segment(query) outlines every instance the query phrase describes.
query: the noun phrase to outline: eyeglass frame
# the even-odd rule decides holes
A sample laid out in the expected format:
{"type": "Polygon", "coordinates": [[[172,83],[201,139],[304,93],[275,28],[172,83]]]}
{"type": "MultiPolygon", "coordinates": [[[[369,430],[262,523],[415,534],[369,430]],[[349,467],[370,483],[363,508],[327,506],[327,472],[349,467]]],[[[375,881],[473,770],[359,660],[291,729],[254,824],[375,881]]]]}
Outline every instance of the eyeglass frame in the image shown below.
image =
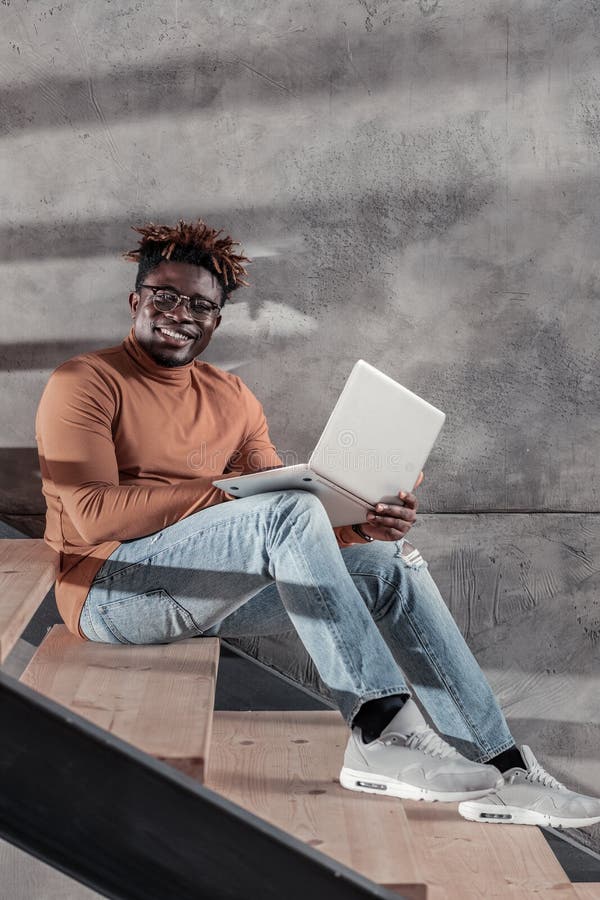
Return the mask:
{"type": "Polygon", "coordinates": [[[201,295],[185,295],[181,293],[176,289],[169,286],[159,286],[142,283],[137,288],[146,288],[152,291],[152,300],[154,308],[159,312],[172,312],[182,304],[190,315],[197,320],[192,311],[189,304],[195,297],[210,305],[213,308],[199,318],[213,317],[218,316],[223,307],[214,303],[201,295]],[[161,310],[156,305],[156,294],[158,291],[173,294],[178,298],[178,302],[173,306],[171,310],[161,310]]]}

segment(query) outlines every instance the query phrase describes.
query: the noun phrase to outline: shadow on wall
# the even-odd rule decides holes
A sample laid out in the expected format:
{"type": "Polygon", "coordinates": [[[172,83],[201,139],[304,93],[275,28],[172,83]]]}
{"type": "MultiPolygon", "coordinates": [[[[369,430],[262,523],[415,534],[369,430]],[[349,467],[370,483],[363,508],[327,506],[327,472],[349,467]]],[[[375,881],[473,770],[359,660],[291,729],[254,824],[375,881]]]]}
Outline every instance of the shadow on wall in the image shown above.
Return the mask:
{"type": "MultiPolygon", "coordinates": [[[[366,260],[372,260],[373,251],[397,253],[407,246],[437,237],[459,222],[465,221],[479,213],[499,189],[495,171],[484,173],[479,151],[472,158],[457,143],[456,134],[449,128],[439,139],[447,155],[448,171],[433,182],[427,179],[398,181],[378,189],[359,187],[338,197],[327,196],[319,201],[288,200],[284,203],[237,208],[234,214],[193,206],[188,209],[166,210],[153,213],[153,219],[174,220],[182,216],[199,214],[208,221],[219,221],[225,229],[252,236],[252,242],[268,246],[281,240],[281,234],[296,236],[298,248],[310,256],[312,266],[340,265],[339,254],[341,250],[362,248],[366,260]],[[340,239],[331,247],[331,236],[337,233],[340,239]]],[[[25,222],[15,226],[0,226],[0,262],[35,259],[77,259],[108,255],[118,257],[138,240],[131,230],[131,226],[147,220],[149,214],[130,212],[126,218],[54,220],[51,229],[43,222],[25,222]]],[[[400,135],[389,149],[399,169],[413,165],[418,148],[404,148],[400,135]]],[[[478,123],[469,121],[467,128],[476,133],[478,123]]],[[[422,139],[425,144],[431,138],[428,132],[422,139]]]]}
{"type": "MultiPolygon", "coordinates": [[[[335,16],[309,16],[309,25],[318,28],[318,44],[298,35],[298,28],[274,35],[258,21],[247,20],[245,28],[227,29],[227,41],[220,37],[218,52],[190,54],[184,59],[147,65],[113,67],[109,73],[87,78],[45,78],[42,84],[10,87],[3,91],[1,134],[13,134],[17,131],[94,125],[141,117],[189,113],[223,107],[232,98],[240,108],[255,103],[271,104],[277,95],[286,100],[359,88],[386,90],[417,74],[420,89],[435,93],[437,84],[454,81],[458,87],[495,80],[508,52],[508,34],[510,29],[510,60],[521,81],[538,77],[545,70],[547,55],[537,51],[535,35],[539,35],[545,50],[548,32],[556,45],[568,45],[596,29],[597,15],[593,2],[573,15],[556,15],[553,4],[531,3],[524,8],[513,6],[508,17],[506,3],[499,2],[470,19],[468,37],[473,53],[465,52],[463,16],[454,21],[435,4],[419,0],[417,8],[398,15],[389,14],[383,22],[373,4],[364,20],[352,27],[335,16]]],[[[217,28],[209,37],[219,38],[217,28]]]]}
{"type": "Polygon", "coordinates": [[[99,338],[94,340],[74,339],[67,341],[21,341],[8,344],[0,345],[0,371],[39,370],[53,370],[73,356],[112,346],[116,343],[114,339],[99,338]]]}

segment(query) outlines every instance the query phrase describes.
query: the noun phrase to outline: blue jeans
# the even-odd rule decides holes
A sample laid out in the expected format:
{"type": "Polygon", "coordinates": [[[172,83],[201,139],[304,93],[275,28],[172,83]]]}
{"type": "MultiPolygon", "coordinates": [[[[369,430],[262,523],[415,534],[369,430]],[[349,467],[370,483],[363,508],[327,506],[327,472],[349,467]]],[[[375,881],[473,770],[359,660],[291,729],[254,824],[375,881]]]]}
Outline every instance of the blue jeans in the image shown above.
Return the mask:
{"type": "Polygon", "coordinates": [[[349,725],[364,702],[391,694],[415,694],[438,731],[463,754],[474,760],[487,760],[514,744],[501,710],[483,674],[451,616],[419,553],[404,542],[359,544],[340,550],[321,502],[313,495],[303,491],[285,491],[258,495],[217,505],[192,515],[156,534],[122,543],[100,569],[90,589],[81,616],[81,630],[90,640],[113,643],[153,644],[204,636],[218,636],[336,705],[349,725]]]}

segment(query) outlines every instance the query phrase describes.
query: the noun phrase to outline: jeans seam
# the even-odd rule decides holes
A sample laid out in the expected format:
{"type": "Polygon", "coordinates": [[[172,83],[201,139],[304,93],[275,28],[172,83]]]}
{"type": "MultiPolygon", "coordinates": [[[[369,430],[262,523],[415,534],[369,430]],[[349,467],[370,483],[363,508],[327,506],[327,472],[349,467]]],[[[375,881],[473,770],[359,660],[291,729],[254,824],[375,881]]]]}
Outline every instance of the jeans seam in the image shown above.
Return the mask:
{"type": "MultiPolygon", "coordinates": [[[[392,588],[393,594],[402,601],[402,595],[396,584],[379,575],[372,572],[351,572],[351,576],[357,575],[355,576],[366,578],[373,578],[392,588]]],[[[372,612],[371,614],[373,619],[376,623],[386,616],[394,602],[395,598],[393,595],[383,609],[376,617],[372,612]]]]}
{"type": "MultiPolygon", "coordinates": [[[[335,642],[339,652],[342,654],[345,666],[352,675],[353,680],[360,682],[362,689],[362,682],[355,668],[352,664],[351,660],[340,634],[327,601],[320,589],[306,557],[302,549],[301,544],[294,532],[297,524],[293,522],[290,528],[290,534],[293,538],[299,555],[302,559],[306,569],[316,587],[318,595],[329,616],[331,626],[335,636],[335,642]]],[[[297,562],[293,555],[291,557],[297,568],[297,562]]],[[[298,569],[298,574],[301,574],[298,569]]]]}
{"type": "MultiPolygon", "coordinates": [[[[347,653],[347,649],[343,641],[325,598],[319,589],[319,594],[330,616],[331,622],[335,632],[336,644],[339,650],[343,655],[344,661],[349,673],[353,673],[354,680],[357,681],[358,690],[361,692],[358,704],[358,708],[365,702],[363,692],[365,687],[363,682],[355,668],[351,663],[351,656],[347,653]]],[[[316,582],[309,563],[294,532],[296,528],[295,521],[290,528],[290,535],[293,535],[295,543],[308,571],[316,584],[316,582]]],[[[409,693],[407,686],[404,684],[401,690],[394,688],[389,688],[389,694],[400,693],[405,692],[409,693]]],[[[388,696],[387,689],[383,689],[383,691],[367,692],[373,694],[381,696],[388,696]]],[[[399,673],[402,674],[400,668],[399,673]]],[[[363,602],[361,597],[361,603],[363,602]]]]}
{"type": "MultiPolygon", "coordinates": [[[[379,574],[371,572],[360,572],[354,571],[350,574],[366,578],[375,578],[392,588],[393,592],[399,600],[411,627],[416,637],[438,675],[448,694],[452,699],[460,715],[480,748],[483,758],[490,758],[508,748],[514,746],[514,740],[510,740],[499,750],[493,750],[483,737],[460,702],[455,688],[438,664],[435,656],[425,638],[417,627],[403,596],[397,585],[379,574]]],[[[374,621],[379,622],[386,616],[394,602],[394,595],[389,602],[377,616],[373,615],[374,621]]],[[[426,565],[421,565],[414,571],[427,570],[426,565]]],[[[412,572],[412,567],[405,565],[405,568],[412,572]]]]}
{"type": "MultiPolygon", "coordinates": [[[[391,587],[400,600],[403,610],[416,637],[450,696],[459,712],[484,754],[489,753],[491,748],[487,745],[479,731],[460,702],[454,686],[438,664],[436,657],[425,638],[419,630],[403,596],[395,584],[387,579],[373,573],[352,573],[366,577],[374,577],[391,587]]],[[[379,621],[384,618],[393,602],[393,598],[385,609],[374,621],[379,621]]]]}
{"type": "Polygon", "coordinates": [[[92,632],[94,634],[98,641],[102,641],[94,625],[90,611],[86,609],[87,597],[84,604],[80,618],[84,615],[86,616],[86,625],[88,625],[92,632]]]}
{"type": "Polygon", "coordinates": [[[379,699],[389,696],[398,695],[407,695],[412,698],[412,692],[405,683],[404,685],[385,689],[368,691],[361,695],[354,707],[353,707],[348,721],[351,727],[353,721],[363,704],[370,700],[379,699]]]}
{"type": "Polygon", "coordinates": [[[100,614],[102,615],[104,623],[109,630],[114,636],[121,644],[130,645],[131,642],[127,641],[124,637],[108,618],[108,621],[101,612],[100,614]]]}
{"type": "Polygon", "coordinates": [[[514,739],[509,739],[498,747],[487,751],[481,754],[478,758],[473,761],[477,762],[481,762],[485,763],[490,761],[493,758],[506,750],[516,746],[514,739]]]}
{"type": "Polygon", "coordinates": [[[442,683],[445,687],[448,694],[452,699],[460,715],[474,737],[483,754],[489,754],[492,750],[484,740],[476,727],[459,701],[455,688],[438,664],[435,654],[432,653],[429,645],[417,627],[408,607],[401,595],[402,606],[412,630],[431,663],[442,683]]]}

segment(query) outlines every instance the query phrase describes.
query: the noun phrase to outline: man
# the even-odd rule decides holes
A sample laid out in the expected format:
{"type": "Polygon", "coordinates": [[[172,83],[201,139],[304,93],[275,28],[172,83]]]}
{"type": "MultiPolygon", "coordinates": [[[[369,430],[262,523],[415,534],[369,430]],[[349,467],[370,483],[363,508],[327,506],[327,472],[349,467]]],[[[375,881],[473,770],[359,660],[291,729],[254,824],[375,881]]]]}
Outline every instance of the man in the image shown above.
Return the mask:
{"type": "Polygon", "coordinates": [[[92,641],[145,644],[214,635],[255,645],[254,656],[319,692],[337,706],[351,729],[340,780],[347,789],[429,800],[462,801],[461,814],[486,821],[581,826],[600,821],[600,801],[570,792],[544,771],[528,748],[518,750],[490,688],[449,613],[418,552],[404,540],[416,518],[417,502],[412,492],[377,510],[356,526],[332,529],[319,499],[302,491],[276,492],[232,501],[211,483],[225,473],[254,471],[280,465],[260,404],[238,377],[197,360],[221,322],[221,312],[230,293],[244,283],[246,257],[235,252],[235,242],[203,224],[179,222],[176,226],[144,226],[138,247],[126,256],[139,264],[135,287],[129,298],[133,327],[122,345],[71,359],[52,375],[38,408],[37,435],[47,512],[46,540],[62,555],[56,596],[63,619],[72,631],[92,641]],[[413,690],[439,733],[428,726],[412,697],[413,690]],[[260,653],[261,639],[269,640],[276,653],[260,653]]]}

